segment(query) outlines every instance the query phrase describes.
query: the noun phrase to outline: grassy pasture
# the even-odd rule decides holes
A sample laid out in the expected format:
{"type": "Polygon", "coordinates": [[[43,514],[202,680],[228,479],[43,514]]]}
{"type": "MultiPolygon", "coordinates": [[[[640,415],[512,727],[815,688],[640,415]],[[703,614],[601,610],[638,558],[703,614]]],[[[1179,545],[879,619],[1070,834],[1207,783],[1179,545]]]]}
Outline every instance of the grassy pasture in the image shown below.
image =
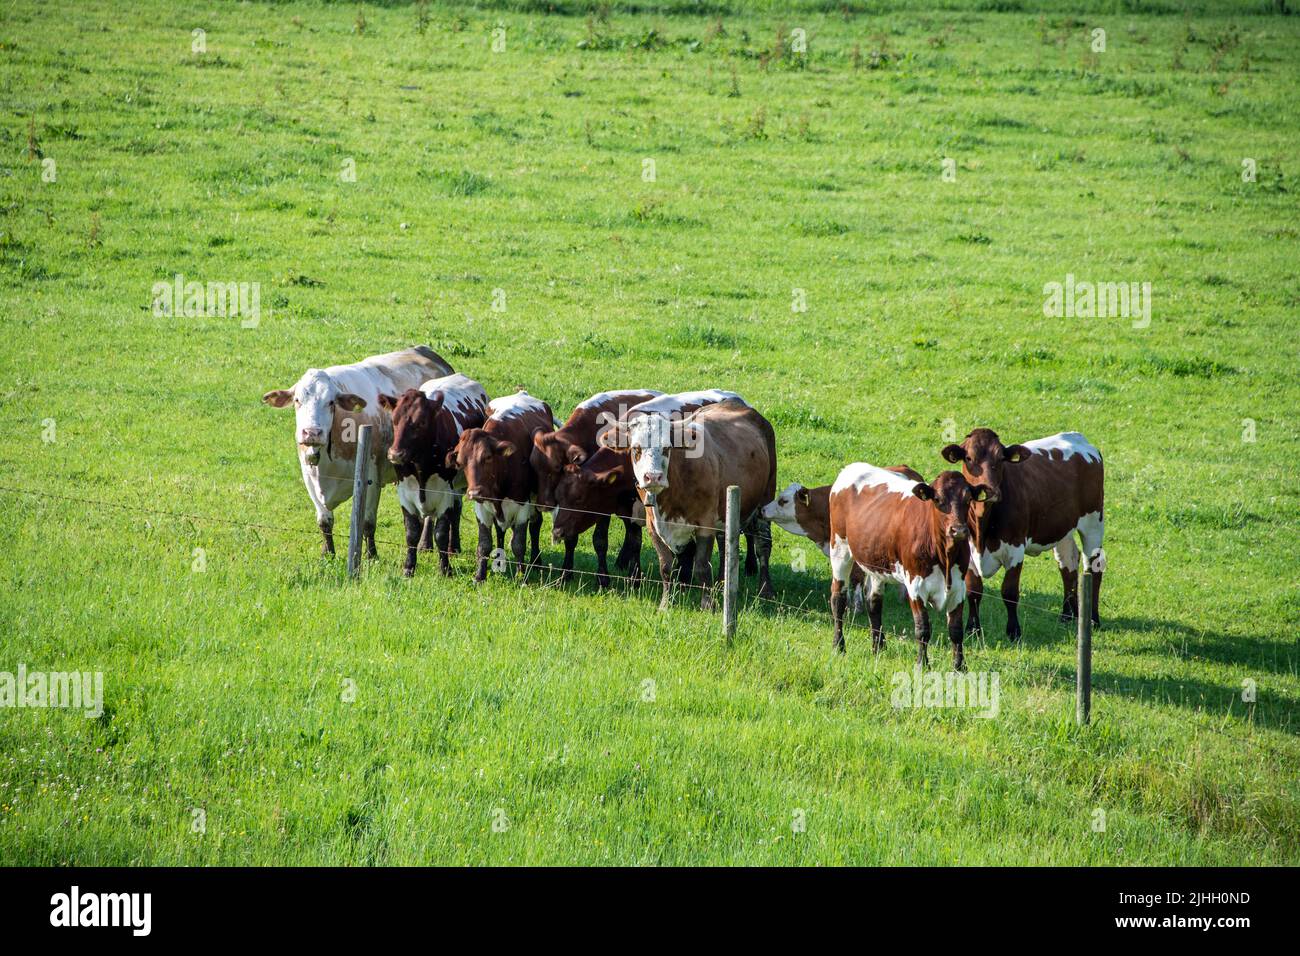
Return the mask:
{"type": "Polygon", "coordinates": [[[1261,4],[1105,4],[1038,15],[1009,4],[885,4],[873,10],[710,7],[710,14],[430,5],[19,3],[0,7],[0,536],[0,670],[103,670],[105,714],[0,708],[0,863],[1293,864],[1300,862],[1300,719],[1296,348],[1300,23],[1261,4]],[[748,604],[733,648],[721,645],[719,620],[687,604],[657,615],[656,596],[469,579],[469,557],[444,581],[425,557],[414,580],[399,577],[401,518],[391,490],[380,503],[380,557],[356,584],[324,559],[294,458],[291,416],[257,401],[304,370],[425,341],[497,395],[523,384],[564,415],[587,394],[613,387],[734,387],[774,421],[780,444],[780,481],[827,482],[852,459],[938,471],[944,432],[988,424],[1010,442],[1078,428],[1107,455],[1107,578],[1094,654],[1094,726],[1073,727],[1073,634],[1055,621],[1060,580],[1051,557],[1030,559],[1023,578],[1025,640],[1009,646],[997,596],[985,601],[986,640],[967,646],[968,666],[1000,674],[1000,714],[890,707],[891,676],[913,662],[908,612],[887,599],[888,650],[873,660],[865,630],[852,628],[846,657],[831,655],[826,561],[805,542],[775,529],[774,584],[790,610],[748,604]],[[1043,284],[1066,279],[1152,283],[1151,321],[1044,317],[1043,284]],[[260,283],[262,318],[154,316],[150,288],[179,274],[191,280],[260,283]]]}

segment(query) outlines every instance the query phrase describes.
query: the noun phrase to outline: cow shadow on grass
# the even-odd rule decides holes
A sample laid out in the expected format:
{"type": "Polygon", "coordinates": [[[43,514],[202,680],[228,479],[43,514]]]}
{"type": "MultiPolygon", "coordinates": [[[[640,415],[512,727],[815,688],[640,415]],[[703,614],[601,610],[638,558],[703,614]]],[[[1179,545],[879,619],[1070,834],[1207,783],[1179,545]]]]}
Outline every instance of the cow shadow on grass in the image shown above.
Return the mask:
{"type": "Polygon", "coordinates": [[[1153,639],[1147,650],[1151,653],[1193,662],[1202,661],[1231,667],[1238,670],[1246,677],[1266,671],[1273,674],[1292,676],[1300,670],[1300,645],[1293,644],[1287,651],[1274,640],[1277,634],[1255,635],[1236,635],[1194,628],[1182,623],[1125,615],[1105,622],[1111,627],[1150,635],[1153,639]]]}

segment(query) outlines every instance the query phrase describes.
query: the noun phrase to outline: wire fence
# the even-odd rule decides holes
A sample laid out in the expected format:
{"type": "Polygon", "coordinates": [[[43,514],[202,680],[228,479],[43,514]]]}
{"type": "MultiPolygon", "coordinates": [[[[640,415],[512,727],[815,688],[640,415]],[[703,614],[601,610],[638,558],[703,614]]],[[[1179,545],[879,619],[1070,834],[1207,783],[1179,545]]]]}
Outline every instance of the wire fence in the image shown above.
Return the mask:
{"type": "MultiPolygon", "coordinates": [[[[298,528],[198,513],[156,508],[125,502],[86,498],[34,489],[0,485],[0,493],[16,494],[82,505],[123,510],[182,520],[220,524],[232,527],[318,538],[322,535],[319,529],[298,528]]],[[[548,563],[518,560],[503,554],[500,547],[491,550],[487,558],[495,570],[503,570],[502,565],[523,572],[520,584],[526,584],[532,571],[542,572],[548,577],[542,586],[553,587],[564,574],[601,578],[637,585],[658,581],[652,574],[628,575],[574,568],[564,569],[548,563]]],[[[751,600],[803,616],[827,614],[808,606],[806,602],[815,592],[810,591],[803,604],[794,604],[758,594],[749,595],[751,600]]],[[[1004,598],[1004,603],[1058,620],[1059,610],[1029,602],[1004,598]]],[[[676,580],[671,581],[674,591],[718,591],[721,587],[721,580],[708,585],[676,580]]],[[[565,507],[561,509],[606,518],[631,518],[642,524],[644,520],[618,514],[565,507]]],[[[721,528],[674,521],[672,524],[716,535],[721,535],[721,528]]],[[[861,568],[886,580],[897,580],[892,568],[861,568]]],[[[375,537],[374,543],[397,548],[410,547],[406,541],[375,537]]],[[[500,503],[509,499],[476,496],[469,501],[500,503]]],[[[437,493],[466,499],[468,493],[447,489],[437,493]]],[[[851,613],[844,619],[847,624],[856,625],[855,615],[851,613]]],[[[526,524],[516,526],[517,533],[523,534],[527,528],[526,524]]],[[[429,549],[426,554],[438,554],[437,549],[429,549]]],[[[448,559],[457,552],[447,551],[448,559]]]]}

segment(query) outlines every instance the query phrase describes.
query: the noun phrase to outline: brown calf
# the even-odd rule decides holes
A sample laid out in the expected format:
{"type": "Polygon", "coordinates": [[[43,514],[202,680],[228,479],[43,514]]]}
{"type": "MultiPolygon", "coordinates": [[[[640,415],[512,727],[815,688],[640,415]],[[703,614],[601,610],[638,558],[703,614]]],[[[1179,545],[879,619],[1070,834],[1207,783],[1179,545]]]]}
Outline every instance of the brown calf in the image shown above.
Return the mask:
{"type": "MultiPolygon", "coordinates": [[[[791,534],[807,537],[829,557],[830,551],[830,531],[829,500],[831,485],[808,488],[795,481],[762,509],[762,517],[778,525],[791,534]]],[[[851,573],[851,582],[853,586],[853,604],[855,612],[862,608],[864,576],[860,568],[854,566],[851,573]]],[[[909,467],[900,465],[885,469],[917,482],[923,482],[924,478],[909,467]]]]}
{"type": "Polygon", "coordinates": [[[492,549],[492,527],[498,528],[499,543],[503,544],[505,532],[512,529],[513,573],[525,565],[525,529],[530,534],[532,546],[530,564],[537,562],[542,513],[534,504],[538,480],[528,460],[534,434],[554,429],[554,420],[549,405],[521,390],[517,394],[495,399],[489,405],[489,415],[482,428],[471,428],[462,433],[456,446],[447,456],[446,466],[464,470],[467,487],[466,498],[473,503],[479,526],[478,565],[474,580],[480,582],[485,580],[492,549]]]}
{"type": "Polygon", "coordinates": [[[968,434],[962,444],[949,444],[940,453],[951,463],[960,462],[967,481],[987,489],[987,500],[976,508],[971,548],[973,560],[966,580],[969,598],[968,631],[980,630],[979,609],[984,580],[1006,568],[1001,588],[1007,615],[1006,633],[1011,640],[1018,640],[1021,634],[1018,610],[1020,595],[1019,583],[1024,557],[1054,549],[1063,584],[1064,596],[1061,621],[1077,618],[1077,580],[1080,552],[1073,535],[1078,532],[1093,575],[1091,619],[1099,625],[1098,603],[1105,563],[1103,542],[1104,468],[1100,452],[1078,432],[1067,432],[1018,445],[1004,446],[995,432],[979,427],[968,434]]]}
{"type": "Polygon", "coordinates": [[[538,505],[554,510],[553,535],[555,542],[564,541],[565,551],[562,568],[562,580],[567,580],[572,573],[578,536],[589,528],[594,528],[592,539],[598,562],[597,585],[601,589],[609,587],[607,561],[609,524],[612,514],[621,517],[625,527],[624,542],[615,564],[631,577],[639,577],[641,529],[630,514],[636,498],[629,470],[618,491],[601,480],[590,490],[578,475],[582,473],[581,467],[591,456],[609,452],[598,446],[597,439],[601,430],[624,419],[634,406],[664,394],[653,390],[624,390],[598,393],[579,404],[561,428],[535,435],[529,462],[538,477],[538,505]],[[570,503],[570,507],[593,513],[583,514],[570,510],[563,512],[567,519],[563,520],[557,507],[557,488],[566,483],[571,496],[578,495],[584,500],[599,499],[594,505],[570,503]]]}
{"type": "Polygon", "coordinates": [[[875,652],[885,646],[881,620],[882,584],[894,579],[905,585],[912,610],[920,665],[927,665],[930,630],[928,607],[946,614],[956,670],[964,668],[962,617],[962,602],[965,595],[964,577],[970,562],[968,516],[972,502],[984,490],[972,488],[959,472],[943,472],[930,485],[863,462],[844,467],[830,491],[830,561],[832,573],[831,602],[836,650],[845,651],[842,624],[847,599],[844,590],[855,565],[871,580],[868,608],[875,652]]]}
{"type": "Polygon", "coordinates": [[[386,455],[398,477],[397,492],[403,511],[407,549],[403,572],[407,577],[414,575],[424,525],[430,520],[435,521],[434,532],[441,573],[451,574],[450,553],[459,550],[460,497],[467,485],[462,471],[448,465],[447,457],[465,430],[482,426],[486,420],[488,401],[483,386],[463,375],[456,374],[427,381],[420,388],[407,390],[399,396],[380,394],[379,404],[393,413],[393,439],[386,455]]]}

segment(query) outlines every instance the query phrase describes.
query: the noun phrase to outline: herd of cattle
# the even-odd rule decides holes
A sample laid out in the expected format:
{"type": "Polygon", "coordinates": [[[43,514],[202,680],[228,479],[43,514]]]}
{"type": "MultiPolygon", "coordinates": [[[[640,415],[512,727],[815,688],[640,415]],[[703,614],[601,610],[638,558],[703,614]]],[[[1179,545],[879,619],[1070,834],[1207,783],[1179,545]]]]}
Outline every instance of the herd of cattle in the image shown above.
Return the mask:
{"type": "Polygon", "coordinates": [[[769,567],[772,522],[817,544],[829,558],[835,647],[844,651],[842,627],[850,592],[867,606],[875,650],[882,648],[881,605],[886,582],[899,581],[911,607],[921,663],[926,664],[930,607],[946,615],[956,668],[963,667],[963,634],[978,629],[983,581],[1005,568],[1002,590],[1010,639],[1019,639],[1019,578],[1024,557],[1053,548],[1065,590],[1062,620],[1077,615],[1078,534],[1093,575],[1092,612],[1094,623],[1105,560],[1102,549],[1104,476],[1101,454],[1077,432],[1007,446],[983,427],[941,450],[942,457],[962,470],[942,472],[930,482],[908,467],[882,468],[859,462],[843,467],[833,484],[810,488],[795,483],[776,495],[776,438],[771,424],[735,392],[708,390],[667,395],[653,390],[604,391],[579,404],[562,425],[547,404],[523,391],[488,401],[485,389],[423,345],[341,366],[308,370],[291,388],[269,391],[262,400],[275,407],[294,406],[302,477],[314,505],[326,555],[333,553],[333,512],[352,495],[359,425],[370,424],[377,439],[365,465],[375,493],[367,495],[364,534],[372,558],[380,487],[395,482],[407,532],[404,574],[413,575],[419,550],[436,550],[443,574],[451,573],[450,555],[458,551],[462,499],[471,502],[479,527],[475,581],[485,579],[493,550],[511,530],[512,569],[537,563],[543,512],[553,514],[553,539],[564,544],[563,576],[571,574],[578,537],[591,528],[600,588],[609,586],[608,528],[617,516],[627,531],[614,565],[629,578],[639,579],[642,527],[649,527],[663,586],[661,608],[670,605],[675,582],[702,586],[702,607],[712,607],[712,548],[724,518],[726,488],[739,485],[748,574],[759,574],[760,596],[772,597],[769,567]],[[963,601],[970,609],[963,629],[963,601]]]}

